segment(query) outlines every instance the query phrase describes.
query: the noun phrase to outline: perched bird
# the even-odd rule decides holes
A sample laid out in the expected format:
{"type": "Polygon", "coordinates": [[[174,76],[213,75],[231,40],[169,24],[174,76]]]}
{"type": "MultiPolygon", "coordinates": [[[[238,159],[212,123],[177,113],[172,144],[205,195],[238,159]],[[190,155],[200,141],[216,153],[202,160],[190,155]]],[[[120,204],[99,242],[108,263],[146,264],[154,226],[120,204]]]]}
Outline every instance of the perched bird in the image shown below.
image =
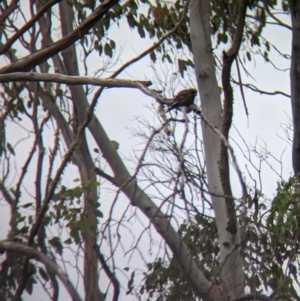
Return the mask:
{"type": "Polygon", "coordinates": [[[176,108],[180,107],[184,107],[184,106],[188,107],[194,103],[194,99],[197,93],[197,90],[193,88],[189,88],[181,91],[174,97],[173,102],[170,106],[166,112],[168,112],[173,109],[176,108]]]}

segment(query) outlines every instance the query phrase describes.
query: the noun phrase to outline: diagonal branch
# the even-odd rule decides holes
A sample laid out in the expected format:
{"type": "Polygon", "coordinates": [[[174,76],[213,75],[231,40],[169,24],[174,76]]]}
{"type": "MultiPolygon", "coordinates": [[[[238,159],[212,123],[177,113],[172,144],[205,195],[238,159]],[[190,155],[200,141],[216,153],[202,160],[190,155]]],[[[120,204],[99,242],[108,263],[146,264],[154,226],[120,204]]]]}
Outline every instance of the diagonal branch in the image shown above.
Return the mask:
{"type": "Polygon", "coordinates": [[[45,255],[39,251],[33,248],[20,243],[9,241],[0,241],[0,251],[6,250],[4,251],[16,252],[18,253],[34,259],[42,263],[55,274],[59,278],[66,288],[70,295],[74,301],[83,301],[68,277],[58,265],[45,255]]]}
{"type": "Polygon", "coordinates": [[[264,7],[263,7],[259,5],[256,5],[263,10],[265,9],[270,17],[274,20],[276,21],[276,23],[274,23],[290,30],[292,30],[292,26],[289,25],[285,23],[278,18],[271,12],[268,4],[266,0],[264,0],[263,3],[264,3],[264,7]]]}
{"type": "Polygon", "coordinates": [[[46,12],[53,6],[57,3],[63,0],[52,0],[48,2],[34,15],[34,17],[29,21],[19,30],[6,42],[6,44],[0,46],[0,54],[3,54],[9,50],[9,49],[16,40],[21,36],[31,27],[40,19],[42,15],[46,12]]]}
{"type": "Polygon", "coordinates": [[[18,0],[15,0],[11,2],[11,4],[7,7],[6,7],[4,11],[0,11],[1,15],[0,13],[0,24],[2,25],[9,16],[18,6],[19,2],[18,0]]]}
{"type": "Polygon", "coordinates": [[[96,8],[92,14],[73,31],[65,37],[58,41],[34,53],[19,60],[0,69],[0,74],[12,72],[24,71],[29,70],[35,66],[43,62],[54,55],[71,45],[78,40],[84,36],[108,11],[112,6],[119,2],[119,0],[105,0],[96,8]]]}
{"type": "Polygon", "coordinates": [[[111,75],[110,77],[113,78],[120,74],[123,71],[129,66],[147,55],[157,48],[160,44],[174,33],[175,33],[182,23],[184,19],[186,16],[186,14],[190,0],[187,0],[185,4],[183,11],[179,20],[172,29],[163,35],[159,40],[155,42],[152,46],[145,50],[137,56],[127,62],[111,75]]]}
{"type": "MultiPolygon", "coordinates": [[[[170,31],[165,34],[156,42],[150,47],[149,48],[145,50],[137,56],[128,61],[111,75],[110,78],[114,78],[118,76],[121,73],[128,67],[141,59],[150,53],[158,47],[160,46],[163,41],[169,37],[174,33],[175,33],[182,23],[186,14],[186,13],[190,0],[188,0],[185,6],[180,19],[170,31]]],[[[101,95],[103,91],[103,87],[101,87],[95,94],[94,98],[99,98],[101,95]]]]}
{"type": "Polygon", "coordinates": [[[113,284],[114,288],[114,293],[112,301],[118,301],[120,292],[120,284],[114,272],[110,270],[110,269],[102,253],[100,252],[99,247],[100,246],[94,245],[94,248],[98,257],[99,260],[106,274],[109,278],[113,284]]]}

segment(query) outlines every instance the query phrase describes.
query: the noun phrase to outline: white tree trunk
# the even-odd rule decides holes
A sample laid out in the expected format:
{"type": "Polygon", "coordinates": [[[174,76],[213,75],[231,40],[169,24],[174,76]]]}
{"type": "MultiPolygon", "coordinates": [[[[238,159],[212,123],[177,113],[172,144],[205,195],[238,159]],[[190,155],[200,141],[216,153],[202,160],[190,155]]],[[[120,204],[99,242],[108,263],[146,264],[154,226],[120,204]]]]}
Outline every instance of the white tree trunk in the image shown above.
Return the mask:
{"type": "MultiPolygon", "coordinates": [[[[191,36],[196,76],[200,96],[202,113],[211,124],[218,129],[221,129],[222,108],[220,97],[220,92],[216,77],[215,68],[212,52],[210,25],[210,2],[206,1],[192,0],[190,4],[190,24],[191,36]]],[[[230,299],[234,299],[244,294],[244,276],[242,260],[240,253],[240,236],[239,231],[234,236],[226,230],[228,222],[228,215],[226,211],[225,200],[223,197],[211,196],[218,232],[220,247],[220,277],[228,292],[230,299]]],[[[220,139],[202,120],[202,134],[204,143],[205,159],[207,170],[208,183],[210,192],[216,195],[224,195],[221,181],[219,168],[220,152],[220,139]]]]}

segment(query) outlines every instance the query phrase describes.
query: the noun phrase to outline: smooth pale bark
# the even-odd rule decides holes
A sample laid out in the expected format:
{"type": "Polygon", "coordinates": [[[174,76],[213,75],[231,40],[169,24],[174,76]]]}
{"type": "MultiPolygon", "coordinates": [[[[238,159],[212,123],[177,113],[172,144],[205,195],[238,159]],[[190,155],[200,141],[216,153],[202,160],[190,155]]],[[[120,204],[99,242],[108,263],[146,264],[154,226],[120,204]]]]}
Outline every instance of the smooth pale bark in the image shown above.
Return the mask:
{"type": "Polygon", "coordinates": [[[293,121],[293,147],[292,151],[293,167],[295,175],[297,175],[300,171],[300,2],[295,0],[289,0],[289,6],[291,15],[292,27],[292,44],[291,63],[290,72],[291,94],[291,101],[293,121]]]}
{"type": "MultiPolygon", "coordinates": [[[[222,110],[220,96],[220,92],[216,77],[216,72],[212,52],[210,26],[210,2],[206,1],[192,0],[190,4],[190,30],[196,76],[201,102],[202,113],[211,124],[219,130],[221,126],[222,110]]],[[[220,244],[220,271],[222,282],[228,291],[229,299],[235,299],[244,294],[244,276],[242,260],[240,252],[240,239],[239,230],[236,235],[232,235],[226,230],[228,221],[224,198],[211,196],[214,209],[220,244]]],[[[224,195],[221,182],[219,169],[220,151],[220,139],[202,120],[202,134],[204,143],[205,159],[207,170],[208,183],[210,192],[216,195],[224,195]]]]}
{"type": "MultiPolygon", "coordinates": [[[[91,187],[88,191],[84,193],[84,210],[89,222],[89,228],[83,233],[84,245],[84,276],[85,300],[88,301],[98,300],[100,301],[105,299],[105,295],[100,291],[99,286],[100,281],[99,277],[98,258],[94,248],[98,231],[97,226],[97,218],[94,211],[94,207],[90,202],[96,203],[99,197],[96,187],[91,187]]],[[[90,153],[85,134],[83,136],[81,142],[77,150],[82,158],[83,164],[78,165],[82,184],[89,182],[96,182],[97,178],[94,169],[94,163],[90,153]]],[[[74,17],[73,5],[66,1],[64,1],[59,4],[59,8],[61,24],[61,29],[63,37],[70,35],[73,31],[74,17]]],[[[82,85],[71,85],[69,88],[71,92],[73,103],[73,114],[75,129],[83,123],[86,117],[77,113],[79,109],[79,105],[83,100],[87,101],[86,94],[82,85]]],[[[65,74],[78,76],[79,72],[75,44],[74,42],[71,46],[62,51],[63,65],[65,70],[65,74]]]]}
{"type": "MultiPolygon", "coordinates": [[[[130,88],[141,89],[141,85],[148,86],[152,84],[150,81],[141,81],[121,79],[114,79],[108,78],[102,79],[93,77],[85,76],[72,76],[63,74],[53,73],[47,73],[25,72],[15,72],[1,75],[0,73],[0,83],[4,83],[20,81],[41,82],[41,81],[53,83],[59,83],[73,85],[89,85],[111,87],[121,87],[130,88]]],[[[62,72],[65,69],[61,68],[62,72]]]]}

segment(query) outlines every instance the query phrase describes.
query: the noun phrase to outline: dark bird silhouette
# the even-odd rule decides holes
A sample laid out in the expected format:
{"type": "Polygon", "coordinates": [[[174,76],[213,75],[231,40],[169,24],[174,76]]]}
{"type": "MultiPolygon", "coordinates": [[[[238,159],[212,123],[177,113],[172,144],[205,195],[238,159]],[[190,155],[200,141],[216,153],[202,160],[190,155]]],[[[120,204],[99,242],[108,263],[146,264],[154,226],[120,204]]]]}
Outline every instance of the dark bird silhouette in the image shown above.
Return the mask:
{"type": "Polygon", "coordinates": [[[189,88],[181,91],[174,97],[173,102],[170,106],[166,112],[168,112],[173,109],[175,108],[182,107],[188,107],[194,103],[194,99],[197,93],[197,90],[193,88],[189,88]]]}

